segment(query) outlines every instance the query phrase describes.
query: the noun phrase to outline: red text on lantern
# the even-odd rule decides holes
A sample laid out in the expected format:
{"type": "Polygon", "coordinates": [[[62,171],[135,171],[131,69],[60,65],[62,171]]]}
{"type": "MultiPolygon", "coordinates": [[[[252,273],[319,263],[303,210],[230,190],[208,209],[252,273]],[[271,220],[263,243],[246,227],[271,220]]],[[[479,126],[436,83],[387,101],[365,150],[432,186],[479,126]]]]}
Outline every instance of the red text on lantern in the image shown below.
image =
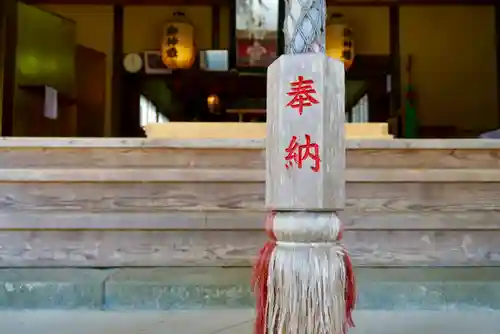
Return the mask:
{"type": "Polygon", "coordinates": [[[287,169],[291,168],[296,164],[299,169],[301,169],[305,160],[312,159],[312,166],[310,167],[314,172],[318,172],[320,169],[320,164],[321,160],[319,154],[319,145],[316,143],[311,143],[311,139],[310,135],[306,134],[305,137],[305,143],[303,144],[299,143],[297,136],[293,136],[290,141],[288,147],[284,150],[287,154],[285,157],[285,166],[287,169]]]}
{"type": "Polygon", "coordinates": [[[309,107],[315,104],[317,104],[320,102],[312,95],[317,93],[314,87],[314,82],[312,79],[304,80],[304,76],[298,76],[297,81],[291,82],[291,90],[287,94],[293,97],[286,106],[298,110],[299,115],[302,115],[304,107],[309,107]]]}

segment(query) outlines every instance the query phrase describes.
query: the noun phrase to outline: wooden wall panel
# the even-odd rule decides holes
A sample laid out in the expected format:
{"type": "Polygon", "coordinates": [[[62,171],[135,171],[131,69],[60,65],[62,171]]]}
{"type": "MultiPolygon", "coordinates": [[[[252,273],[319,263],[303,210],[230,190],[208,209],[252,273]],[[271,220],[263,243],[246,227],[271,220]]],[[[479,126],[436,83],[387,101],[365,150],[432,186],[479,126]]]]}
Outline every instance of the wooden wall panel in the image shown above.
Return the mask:
{"type": "MultiPolygon", "coordinates": [[[[263,150],[259,147],[238,149],[162,147],[133,147],[124,140],[124,146],[106,147],[10,147],[0,144],[0,267],[53,266],[246,266],[250,265],[266,238],[263,232],[264,218],[263,150]]],[[[500,148],[399,149],[351,148],[347,152],[348,177],[346,210],[340,214],[346,227],[345,241],[357,265],[372,266],[500,266],[500,148]]]]}
{"type": "MultiPolygon", "coordinates": [[[[57,231],[0,231],[0,267],[35,266],[49,267],[54,266],[89,266],[98,267],[121,266],[247,266],[251,265],[266,239],[264,231],[113,231],[109,230],[71,231],[57,231]]],[[[356,266],[463,266],[500,265],[500,243],[496,234],[485,231],[451,231],[444,233],[440,231],[350,231],[345,234],[345,242],[356,266]]]]}
{"type": "Polygon", "coordinates": [[[21,148],[0,147],[0,167],[5,168],[109,168],[115,167],[120,168],[156,168],[160,167],[171,168],[230,168],[259,169],[264,168],[263,150],[198,149],[152,148],[21,148]]]}
{"type": "MultiPolygon", "coordinates": [[[[22,230],[69,229],[132,230],[230,230],[244,231],[263,229],[265,218],[265,212],[246,211],[242,210],[228,211],[201,211],[137,212],[123,211],[105,212],[59,211],[3,211],[0,215],[0,230],[22,230]]],[[[500,231],[500,216],[497,211],[432,212],[366,212],[360,213],[349,209],[339,214],[346,229],[350,231],[363,230],[395,230],[416,231],[423,230],[448,231],[483,230],[500,231]]]]}
{"type": "MultiPolygon", "coordinates": [[[[170,168],[225,168],[264,169],[264,151],[260,149],[198,149],[166,148],[91,148],[22,148],[0,147],[0,167],[7,168],[92,168],[100,167],[105,168],[157,168],[161,167],[170,168]]],[[[466,168],[495,169],[500,168],[500,150],[492,149],[392,149],[388,150],[374,149],[348,149],[347,154],[347,168],[440,168],[461,169],[466,168]]]]}
{"type": "Polygon", "coordinates": [[[240,209],[253,210],[263,210],[264,188],[263,183],[149,183],[28,183],[0,183],[0,210],[5,211],[48,211],[52,210],[65,211],[94,212],[149,212],[216,210],[236,210],[240,209]]]}
{"type": "Polygon", "coordinates": [[[378,211],[391,212],[461,212],[477,210],[482,211],[498,211],[500,207],[500,183],[416,183],[355,183],[347,185],[348,203],[348,208],[358,212],[374,212],[378,211]]]}
{"type": "MultiPolygon", "coordinates": [[[[265,215],[263,208],[264,187],[262,183],[0,183],[0,267],[17,266],[202,266],[249,266],[265,239],[262,229],[265,215]]],[[[500,198],[499,183],[348,183],[348,208],[341,215],[347,227],[345,241],[357,265],[372,266],[415,266],[500,265],[500,198]]]]}
{"type": "Polygon", "coordinates": [[[494,168],[500,168],[500,153],[498,150],[478,149],[393,149],[389,150],[361,149],[348,150],[347,159],[347,166],[350,168],[450,168],[479,168],[483,169],[494,168]]]}
{"type": "MultiPolygon", "coordinates": [[[[28,212],[66,211],[71,212],[158,212],[181,211],[218,211],[233,210],[262,211],[264,200],[264,183],[217,183],[213,182],[201,183],[176,182],[166,183],[44,183],[25,182],[23,183],[0,183],[0,211],[7,212],[13,211],[28,212]]],[[[490,211],[500,213],[500,183],[347,183],[347,211],[354,213],[365,213],[376,212],[393,213],[397,212],[408,213],[490,211]]]]}

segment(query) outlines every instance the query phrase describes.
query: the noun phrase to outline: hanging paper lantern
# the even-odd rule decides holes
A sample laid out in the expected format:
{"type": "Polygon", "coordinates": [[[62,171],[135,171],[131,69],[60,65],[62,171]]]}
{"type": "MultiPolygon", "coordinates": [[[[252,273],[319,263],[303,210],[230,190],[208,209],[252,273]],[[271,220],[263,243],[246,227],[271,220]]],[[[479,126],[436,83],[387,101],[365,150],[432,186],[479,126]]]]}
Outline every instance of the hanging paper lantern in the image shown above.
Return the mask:
{"type": "Polygon", "coordinates": [[[195,59],[195,51],[194,26],[186,17],[184,13],[180,12],[174,12],[172,20],[167,22],[164,26],[163,33],[164,36],[162,42],[161,51],[163,63],[170,69],[187,69],[191,67],[195,59]]]}
{"type": "Polygon", "coordinates": [[[332,14],[332,15],[326,27],[326,53],[329,57],[342,60],[344,62],[346,70],[349,69],[353,62],[354,58],[354,43],[352,34],[352,30],[345,22],[342,14],[332,14]]]}

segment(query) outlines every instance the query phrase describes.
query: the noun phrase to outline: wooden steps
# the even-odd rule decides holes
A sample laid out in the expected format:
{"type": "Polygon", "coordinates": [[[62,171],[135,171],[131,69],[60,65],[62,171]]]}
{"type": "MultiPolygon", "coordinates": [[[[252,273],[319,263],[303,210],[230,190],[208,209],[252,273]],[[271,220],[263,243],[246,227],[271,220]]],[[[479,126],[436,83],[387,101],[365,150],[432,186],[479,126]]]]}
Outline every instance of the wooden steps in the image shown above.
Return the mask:
{"type": "MultiPolygon", "coordinates": [[[[193,141],[122,139],[8,139],[0,142],[0,267],[52,267],[67,266],[90,267],[143,266],[249,266],[267,238],[262,230],[264,221],[263,142],[258,140],[226,141],[193,141]]],[[[346,225],[345,242],[357,266],[499,266],[500,260],[500,143],[479,140],[461,141],[418,141],[381,140],[377,141],[349,141],[347,155],[347,208],[341,215],[346,225]]]]}

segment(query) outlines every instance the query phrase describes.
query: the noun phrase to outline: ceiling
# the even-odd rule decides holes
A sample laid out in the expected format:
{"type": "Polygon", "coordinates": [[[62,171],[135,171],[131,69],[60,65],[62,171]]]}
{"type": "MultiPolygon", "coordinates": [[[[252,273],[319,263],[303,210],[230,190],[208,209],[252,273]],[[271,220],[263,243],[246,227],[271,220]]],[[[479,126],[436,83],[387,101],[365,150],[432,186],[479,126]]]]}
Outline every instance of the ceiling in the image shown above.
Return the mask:
{"type": "MultiPolygon", "coordinates": [[[[138,5],[154,5],[177,6],[202,5],[215,6],[227,6],[235,0],[24,0],[23,2],[30,4],[80,4],[107,5],[125,5],[129,6],[138,5]]],[[[339,5],[352,6],[381,6],[396,5],[400,6],[407,5],[495,5],[499,0],[326,0],[329,6],[339,5]]]]}

